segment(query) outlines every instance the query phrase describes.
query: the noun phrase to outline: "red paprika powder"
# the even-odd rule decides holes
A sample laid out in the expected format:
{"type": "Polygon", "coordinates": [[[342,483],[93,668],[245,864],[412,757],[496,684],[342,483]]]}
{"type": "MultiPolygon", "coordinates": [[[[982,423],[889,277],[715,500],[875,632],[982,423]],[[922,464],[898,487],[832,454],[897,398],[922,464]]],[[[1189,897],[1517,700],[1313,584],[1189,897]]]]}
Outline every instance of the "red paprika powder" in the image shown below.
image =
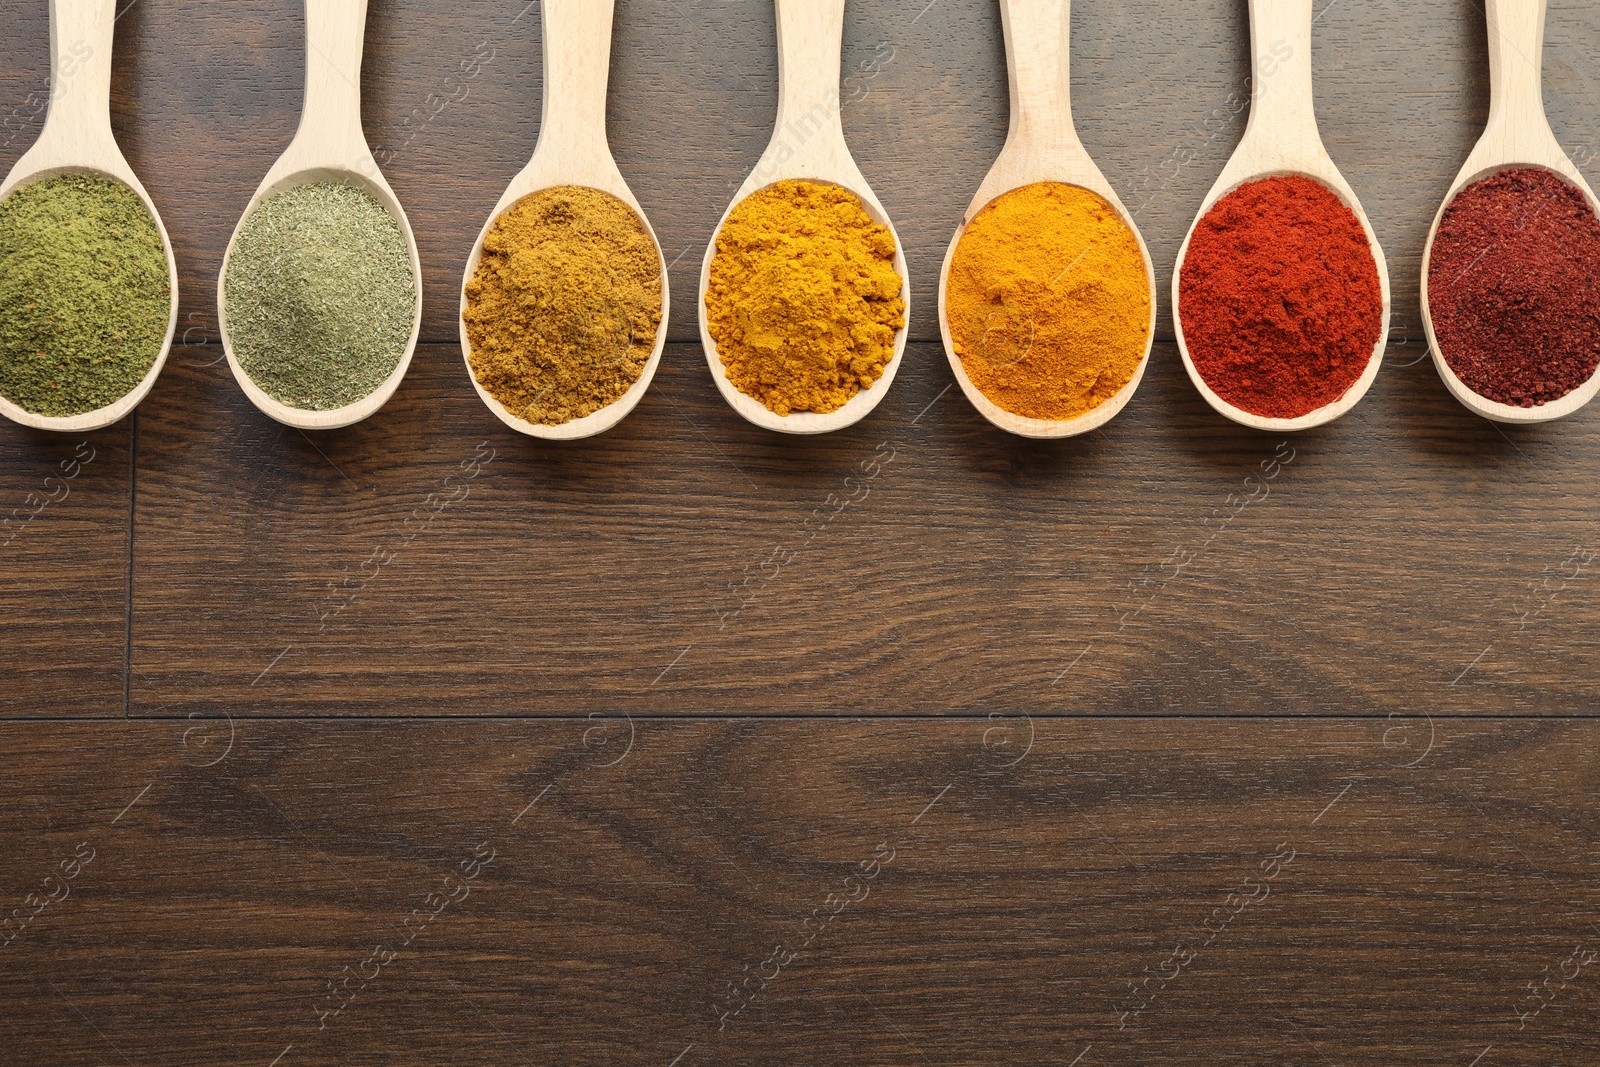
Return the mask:
{"type": "Polygon", "coordinates": [[[1187,352],[1201,377],[1216,394],[1236,407],[1260,417],[1290,419],[1305,416],[1339,400],[1362,377],[1373,357],[1383,329],[1382,289],[1375,259],[1361,222],[1336,194],[1315,180],[1288,175],[1247,183],[1217,202],[1197,225],[1191,238],[1179,282],[1179,313],[1187,352]]]}
{"type": "Polygon", "coordinates": [[[1583,193],[1550,171],[1531,167],[1504,171],[1467,186],[1445,210],[1433,244],[1428,273],[1428,299],[1434,334],[1446,363],[1469,388],[1488,399],[1512,406],[1533,407],[1561,398],[1586,382],[1600,365],[1600,224],[1583,193]]]}

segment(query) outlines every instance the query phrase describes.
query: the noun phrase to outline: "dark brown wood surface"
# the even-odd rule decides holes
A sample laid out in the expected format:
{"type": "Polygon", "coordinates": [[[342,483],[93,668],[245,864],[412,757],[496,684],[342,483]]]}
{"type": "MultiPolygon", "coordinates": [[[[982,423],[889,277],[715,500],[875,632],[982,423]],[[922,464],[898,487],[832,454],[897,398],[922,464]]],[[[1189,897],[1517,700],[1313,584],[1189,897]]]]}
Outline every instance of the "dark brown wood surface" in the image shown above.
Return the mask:
{"type": "Polygon", "coordinates": [[[130,511],[130,427],[129,423],[91,434],[60,436],[37,433],[8,423],[0,427],[0,649],[0,716],[26,718],[54,715],[120,716],[126,709],[130,511]]]}
{"type": "Polygon", "coordinates": [[[517,714],[580,710],[789,712],[991,710],[1354,711],[1416,707],[1550,713],[1594,708],[1598,561],[1573,560],[1574,548],[1594,544],[1594,463],[1600,440],[1587,417],[1541,431],[1504,434],[1460,409],[1410,347],[1398,349],[1372,397],[1343,423],[1288,444],[1219,423],[1182,376],[1173,346],[1161,345],[1140,401],[1104,432],[1067,445],[1026,444],[989,429],[953,389],[940,350],[917,344],[881,412],[853,430],[814,441],[783,440],[742,423],[713,392],[698,346],[673,346],[640,410],[604,440],[569,448],[509,437],[472,394],[455,348],[424,348],[401,392],[379,416],[348,432],[311,438],[255,414],[210,349],[182,351],[141,414],[134,578],[132,714],[517,714]]]}
{"type": "Polygon", "coordinates": [[[0,812],[7,912],[53,896],[0,952],[0,1038],[8,1065],[646,1064],[1218,1064],[1421,1064],[1442,1067],[1545,1067],[1596,1063],[1600,972],[1595,722],[1433,720],[991,721],[680,721],[621,719],[529,722],[250,722],[6,725],[0,812]]]}
{"type": "MultiPolygon", "coordinates": [[[[1192,214],[1244,128],[1244,0],[1076,0],[1073,71],[1079,132],[1138,218],[1159,265],[1162,343],[1136,402],[1102,434],[1048,445],[992,431],[951,387],[932,312],[939,259],[1006,130],[1004,64],[993,0],[851,0],[845,70],[893,54],[845,109],[846,134],[906,241],[916,304],[905,370],[874,417],[827,440],[782,439],[748,427],[718,399],[697,343],[692,289],[706,237],[768,137],[777,88],[769,0],[619,0],[609,127],[618,159],[675,262],[673,336],[656,386],[629,420],[600,440],[556,448],[508,434],[475,400],[456,348],[452,309],[468,245],[539,133],[539,9],[520,0],[373,0],[365,78],[367,128],[417,229],[426,275],[425,343],[395,401],[361,427],[307,436],[260,417],[234,386],[215,339],[214,277],[237,215],[297,122],[303,23],[295,0],[132,0],[118,23],[113,122],[171,229],[181,264],[180,347],[136,418],[83,440],[1,429],[0,683],[0,925],[0,1064],[957,1064],[1436,1064],[1442,1067],[1579,1067],[1600,1062],[1600,821],[1597,817],[1600,415],[1518,432],[1470,418],[1443,390],[1419,341],[1416,276],[1425,231],[1487,107],[1483,9],[1449,0],[1317,0],[1318,107],[1327,144],[1371,212],[1393,270],[1396,330],[1379,385],[1347,420],[1286,443],[1221,422],[1182,376],[1165,307],[1171,264],[1192,214]],[[429,113],[475,58],[467,99],[429,113]]],[[[1600,102],[1600,8],[1551,0],[1545,93],[1557,134],[1592,176],[1600,102]]],[[[32,142],[47,84],[45,4],[5,0],[0,81],[0,169],[32,142]]]]}

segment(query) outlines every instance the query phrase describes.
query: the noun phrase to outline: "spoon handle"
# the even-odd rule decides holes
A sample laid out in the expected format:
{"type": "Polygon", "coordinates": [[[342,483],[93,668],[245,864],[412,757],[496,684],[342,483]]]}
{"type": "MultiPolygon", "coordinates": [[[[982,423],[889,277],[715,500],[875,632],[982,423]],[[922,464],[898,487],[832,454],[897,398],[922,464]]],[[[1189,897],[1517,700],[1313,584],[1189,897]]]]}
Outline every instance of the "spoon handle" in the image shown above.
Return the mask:
{"type": "Polygon", "coordinates": [[[1312,33],[1314,0],[1250,0],[1252,51],[1252,105],[1245,138],[1258,129],[1279,141],[1311,140],[1320,148],[1314,105],[1312,68],[1312,33]]]}
{"type": "Polygon", "coordinates": [[[1010,60],[1010,142],[1042,148],[1078,145],[1071,112],[1069,50],[1070,38],[1070,0],[1000,0],[1007,54],[1010,60]]]}
{"type": "Polygon", "coordinates": [[[86,158],[81,141],[111,139],[110,110],[109,104],[115,0],[50,0],[51,49],[51,95],[45,130],[76,146],[79,159],[86,158]]]}
{"type": "Polygon", "coordinates": [[[843,143],[839,96],[843,25],[846,0],[776,0],[776,13],[780,85],[776,136],[787,140],[797,155],[804,155],[828,141],[827,147],[843,143]]]}
{"type": "Polygon", "coordinates": [[[1542,92],[1542,58],[1547,0],[1487,0],[1486,8],[1491,82],[1491,105],[1485,136],[1502,139],[1507,158],[1522,158],[1527,161],[1543,160],[1549,141],[1548,123],[1545,119],[1542,92]]]}
{"type": "Polygon", "coordinates": [[[368,0],[306,0],[306,85],[300,131],[296,138],[296,148],[314,154],[318,163],[349,165],[369,155],[361,123],[361,73],[368,0]]]}
{"type": "Polygon", "coordinates": [[[545,86],[539,141],[541,151],[580,159],[610,155],[606,137],[606,109],[615,0],[543,0],[542,17],[544,40],[545,86]]]}

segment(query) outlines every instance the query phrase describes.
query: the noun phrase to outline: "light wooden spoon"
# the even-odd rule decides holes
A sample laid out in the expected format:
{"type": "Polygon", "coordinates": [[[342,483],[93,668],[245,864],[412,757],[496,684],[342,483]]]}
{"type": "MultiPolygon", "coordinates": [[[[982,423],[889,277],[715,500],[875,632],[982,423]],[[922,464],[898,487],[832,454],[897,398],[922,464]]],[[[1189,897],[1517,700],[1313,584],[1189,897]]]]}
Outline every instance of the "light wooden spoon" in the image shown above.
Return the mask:
{"type": "Polygon", "coordinates": [[[1154,341],[1156,290],[1153,264],[1143,238],[1119,197],[1089,156],[1076,133],[1071,111],[1069,66],[1070,0],[999,0],[1010,70],[1011,118],[1007,141],[998,159],[983,181],[949,247],[940,276],[939,317],[947,358],[958,383],[976,409],[998,428],[1028,438],[1063,438],[1086,433],[1103,426],[1123,410],[1136,391],[1145,372],[1154,341]],[[1094,192],[1112,205],[1136,238],[1143,258],[1150,296],[1149,338],[1135,373],[1122,389],[1092,410],[1068,421],[1023,417],[998,406],[972,383],[956,350],[945,304],[950,267],[966,228],[981,210],[1006,192],[1042,182],[1068,183],[1094,192]]]}
{"type": "Polygon", "coordinates": [[[460,302],[462,316],[468,308],[466,288],[478,269],[486,237],[501,214],[527,195],[559,186],[581,186],[610,194],[629,206],[640,219],[655,246],[661,266],[662,308],[654,349],[639,379],[618,400],[590,415],[556,425],[533,424],[509,410],[480,386],[470,364],[471,344],[463,317],[460,326],[461,347],[470,378],[481,399],[506,425],[526,435],[549,440],[574,440],[594,436],[613,427],[633,411],[648,389],[658,369],[667,335],[670,298],[667,268],[656,234],[614,161],[606,134],[606,105],[615,0],[544,0],[542,5],[545,87],[539,138],[530,163],[514,177],[480,233],[466,266],[460,302]]]}
{"type": "Polygon", "coordinates": [[[1253,90],[1249,121],[1242,141],[1204,202],[1181,248],[1173,279],[1173,305],[1177,340],[1184,364],[1198,391],[1217,412],[1246,426],[1276,432],[1304,431],[1330,422],[1349,412],[1368,392],[1378,373],[1386,347],[1392,304],[1390,283],[1385,256],[1360,201],[1326,152],[1317,126],[1312,92],[1312,48],[1313,0],[1250,0],[1253,90]],[[1190,358],[1182,326],[1181,281],[1185,260],[1195,229],[1219,200],[1248,182],[1276,176],[1301,176],[1316,180],[1338,196],[1355,215],[1366,234],[1377,269],[1382,295],[1382,320],[1380,336],[1364,373],[1339,400],[1295,419],[1265,418],[1246,412],[1220,397],[1208,386],[1190,358]]]}
{"type": "Polygon", "coordinates": [[[1583,192],[1592,210],[1600,212],[1600,201],[1558,142],[1548,122],[1542,98],[1542,60],[1547,0],[1486,0],[1491,83],[1491,105],[1486,129],[1448,192],[1430,231],[1422,263],[1421,292],[1424,326],[1436,368],[1451,393],[1468,409],[1497,423],[1528,424],[1557,420],[1578,411],[1600,393],[1600,369],[1573,392],[1546,404],[1528,409],[1485,399],[1460,380],[1444,358],[1433,327],[1428,285],[1432,248],[1446,210],[1464,188],[1499,171],[1516,168],[1539,168],[1551,171],[1583,192]]]}
{"type": "Polygon", "coordinates": [[[306,86],[301,120],[294,139],[267,174],[236,226],[218,280],[218,310],[225,355],[239,385],[258,409],[279,422],[303,430],[325,430],[346,427],[372,416],[391,398],[407,372],[417,344],[422,318],[422,273],[415,238],[404,211],[372,155],[362,128],[360,86],[367,0],[306,0],[306,86]],[[233,248],[246,221],[264,200],[289,189],[325,182],[339,182],[370,193],[397,223],[408,244],[416,300],[412,332],[397,367],[371,395],[340,408],[316,412],[286,405],[267,394],[249,376],[236,357],[227,322],[227,276],[233,248]]]}
{"type": "Polygon", "coordinates": [[[63,432],[86,432],[110,426],[128,415],[147,395],[162,370],[171,346],[177,321],[179,297],[176,264],[168,234],[153,202],[125,159],[113,136],[110,118],[110,91],[115,0],[50,0],[52,95],[46,120],[37,143],[17,162],[0,187],[0,201],[21,187],[64,174],[97,174],[122,182],[138,196],[160,233],[169,272],[170,304],[168,331],[151,368],[132,391],[108,406],[75,416],[49,417],[29,412],[0,397],[0,415],[31,428],[63,432]]]}
{"type": "Polygon", "coordinates": [[[910,285],[903,245],[883,207],[864,178],[845,143],[840,117],[841,53],[845,0],[775,0],[779,57],[779,96],[776,128],[769,146],[741,187],[719,223],[705,254],[698,294],[699,318],[703,343],[711,373],[724,399],[745,419],[764,428],[791,434],[820,434],[848,427],[865,417],[884,399],[900,365],[908,336],[904,325],[896,334],[893,355],[879,379],[832,413],[797,412],[781,417],[730,382],[709,330],[706,299],[720,231],[736,206],[749,195],[784,180],[801,179],[838,185],[858,197],[874,221],[889,228],[895,243],[894,265],[902,280],[902,298],[910,321],[910,285]]]}

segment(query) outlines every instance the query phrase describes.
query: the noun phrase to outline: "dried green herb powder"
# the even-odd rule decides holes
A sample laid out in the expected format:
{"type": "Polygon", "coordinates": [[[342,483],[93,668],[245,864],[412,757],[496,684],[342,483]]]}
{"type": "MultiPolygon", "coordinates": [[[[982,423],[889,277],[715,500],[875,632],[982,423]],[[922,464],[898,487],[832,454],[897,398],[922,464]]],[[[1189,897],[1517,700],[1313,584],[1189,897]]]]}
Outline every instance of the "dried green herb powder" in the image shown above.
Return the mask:
{"type": "Polygon", "coordinates": [[[407,241],[398,224],[372,195],[361,189],[334,181],[288,189],[262,202],[247,218],[233,247],[225,281],[226,303],[225,324],[236,358],[253,382],[280,403],[303,410],[332,410],[369,397],[393,372],[411,341],[417,299],[407,241]]]}
{"type": "Polygon", "coordinates": [[[118,401],[134,389],[153,366],[168,333],[171,304],[170,279],[164,246],[154,219],[131,188],[106,176],[73,174],[55,177],[23,187],[0,202],[0,395],[27,411],[47,417],[67,417],[91,412],[118,401]]]}

